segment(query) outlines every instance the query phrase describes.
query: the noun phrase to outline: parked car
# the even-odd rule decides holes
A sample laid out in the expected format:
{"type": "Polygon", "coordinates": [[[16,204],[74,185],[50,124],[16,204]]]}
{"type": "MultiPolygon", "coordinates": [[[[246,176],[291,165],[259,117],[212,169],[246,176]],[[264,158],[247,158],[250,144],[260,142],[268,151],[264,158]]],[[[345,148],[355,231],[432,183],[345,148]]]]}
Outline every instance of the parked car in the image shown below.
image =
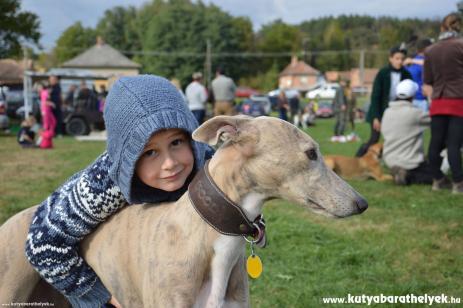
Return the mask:
{"type": "Polygon", "coordinates": [[[238,98],[248,98],[253,95],[259,94],[259,91],[255,89],[248,87],[237,87],[235,92],[235,96],[238,98]]]}
{"type": "Polygon", "coordinates": [[[316,116],[322,118],[329,118],[334,116],[333,105],[331,101],[319,101],[318,103],[318,107],[316,111],[316,116]]]}
{"type": "MultiPolygon", "coordinates": [[[[41,121],[40,100],[37,94],[35,92],[31,95],[32,99],[27,109],[29,115],[33,115],[35,117],[36,121],[41,122],[41,121]]],[[[26,108],[24,105],[24,101],[23,105],[18,108],[15,113],[17,118],[25,118],[25,114],[26,108]]]]}
{"type": "Polygon", "coordinates": [[[237,110],[239,113],[255,117],[269,115],[271,111],[271,102],[268,96],[264,95],[252,95],[251,97],[243,100],[237,108],[237,110]]]}
{"type": "Polygon", "coordinates": [[[306,97],[306,98],[311,99],[334,99],[334,98],[336,94],[336,90],[341,86],[337,83],[327,83],[314,90],[307,92],[306,97]]]}
{"type": "Polygon", "coordinates": [[[260,95],[251,95],[250,99],[254,101],[259,102],[261,103],[264,109],[265,113],[265,115],[269,115],[272,109],[272,104],[269,97],[266,95],[258,94],[260,95]]]}
{"type": "MultiPolygon", "coordinates": [[[[278,101],[278,94],[279,96],[281,90],[280,89],[276,89],[269,92],[268,91],[268,95],[267,95],[271,103],[271,106],[272,110],[276,110],[277,109],[278,101]]],[[[285,94],[288,100],[297,96],[300,95],[299,91],[295,89],[285,89],[285,94]]]]}
{"type": "Polygon", "coordinates": [[[244,99],[241,103],[239,109],[239,113],[241,114],[248,115],[254,117],[262,116],[267,114],[266,113],[264,107],[261,101],[255,101],[251,99],[244,99]]]}
{"type": "Polygon", "coordinates": [[[5,101],[0,98],[0,130],[8,130],[9,126],[9,121],[8,117],[6,113],[6,105],[5,101]]]}
{"type": "Polygon", "coordinates": [[[7,115],[12,118],[16,118],[17,117],[16,113],[17,109],[24,105],[24,102],[23,89],[18,88],[16,89],[12,89],[10,88],[5,94],[5,99],[7,107],[7,115]]]}
{"type": "Polygon", "coordinates": [[[67,134],[75,136],[88,135],[92,129],[103,130],[105,129],[103,115],[102,111],[100,109],[99,102],[94,94],[84,99],[77,99],[74,105],[65,110],[64,111],[64,122],[67,134]]]}
{"type": "MultiPolygon", "coordinates": [[[[24,98],[24,94],[23,89],[19,88],[10,89],[5,93],[5,99],[7,107],[7,115],[12,118],[24,118],[25,113],[24,98]]],[[[29,108],[29,114],[34,115],[38,121],[40,117],[40,102],[38,94],[35,91],[30,94],[31,100],[29,108]]]]}

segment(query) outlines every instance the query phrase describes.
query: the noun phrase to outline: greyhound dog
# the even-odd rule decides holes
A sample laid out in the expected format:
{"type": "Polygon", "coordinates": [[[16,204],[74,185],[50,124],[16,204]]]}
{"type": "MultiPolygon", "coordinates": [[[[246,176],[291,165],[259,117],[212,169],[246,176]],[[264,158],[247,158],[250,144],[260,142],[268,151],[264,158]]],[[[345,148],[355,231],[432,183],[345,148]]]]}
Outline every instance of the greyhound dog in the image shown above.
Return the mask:
{"type": "MultiPolygon", "coordinates": [[[[81,245],[81,253],[109,290],[124,307],[249,307],[249,293],[245,261],[246,242],[244,237],[221,234],[201,217],[193,206],[190,196],[186,193],[175,203],[133,205],[125,207],[86,238],[81,245]]],[[[193,133],[193,139],[213,145],[221,144],[207,166],[210,177],[223,194],[238,205],[250,221],[261,215],[264,201],[275,198],[286,199],[314,212],[336,218],[340,218],[361,213],[368,207],[367,202],[351,187],[325,165],[317,143],[309,136],[287,122],[271,117],[218,116],[206,122],[193,133]]],[[[29,225],[35,208],[30,208],[12,217],[0,229],[0,303],[41,301],[54,302],[57,307],[65,307],[64,297],[44,282],[25,259],[24,246],[29,225]]]]}

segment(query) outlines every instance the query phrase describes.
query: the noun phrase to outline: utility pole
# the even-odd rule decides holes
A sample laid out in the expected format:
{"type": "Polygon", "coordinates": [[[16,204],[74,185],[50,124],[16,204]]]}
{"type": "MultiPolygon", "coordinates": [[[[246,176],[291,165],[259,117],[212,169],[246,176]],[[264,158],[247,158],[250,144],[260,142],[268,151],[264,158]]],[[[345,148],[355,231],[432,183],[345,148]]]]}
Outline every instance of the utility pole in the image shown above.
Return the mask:
{"type": "Polygon", "coordinates": [[[205,69],[205,73],[206,77],[205,79],[207,83],[207,89],[210,90],[211,88],[212,71],[211,48],[211,44],[209,39],[207,39],[206,44],[206,50],[205,69]]]}
{"type": "Polygon", "coordinates": [[[463,1],[461,1],[457,3],[457,7],[461,15],[463,15],[463,1]]]}
{"type": "Polygon", "coordinates": [[[365,67],[364,66],[365,50],[363,49],[361,50],[360,51],[359,68],[360,86],[363,87],[364,85],[364,71],[365,67]]]}
{"type": "Polygon", "coordinates": [[[308,43],[310,39],[309,37],[304,37],[302,41],[303,47],[303,59],[305,63],[308,63],[308,43]]]}
{"type": "Polygon", "coordinates": [[[23,94],[24,102],[25,114],[25,118],[28,119],[29,117],[29,109],[33,109],[28,107],[31,105],[29,104],[29,77],[27,76],[28,56],[28,51],[25,45],[22,45],[23,53],[23,94]]]}

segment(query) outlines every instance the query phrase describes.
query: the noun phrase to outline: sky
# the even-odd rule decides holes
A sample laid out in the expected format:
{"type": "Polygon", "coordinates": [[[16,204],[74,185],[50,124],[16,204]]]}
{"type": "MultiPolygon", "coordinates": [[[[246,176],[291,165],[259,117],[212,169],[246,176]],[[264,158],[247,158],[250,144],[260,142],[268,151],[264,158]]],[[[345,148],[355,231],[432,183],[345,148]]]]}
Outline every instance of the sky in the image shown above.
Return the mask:
{"type": "MultiPolygon", "coordinates": [[[[305,20],[328,16],[337,16],[343,14],[366,14],[372,16],[389,16],[401,18],[411,17],[441,19],[449,13],[456,10],[456,4],[460,0],[203,0],[204,3],[212,3],[234,16],[246,16],[250,18],[253,24],[254,30],[257,30],[263,25],[280,18],[285,22],[291,24],[297,24],[305,20]]],[[[42,34],[41,43],[45,50],[50,50],[54,45],[56,40],[65,29],[79,20],[85,27],[95,27],[98,21],[103,15],[106,10],[118,5],[126,7],[130,5],[138,7],[150,0],[22,0],[21,6],[22,10],[31,11],[39,16],[41,23],[40,30],[42,34]]]]}

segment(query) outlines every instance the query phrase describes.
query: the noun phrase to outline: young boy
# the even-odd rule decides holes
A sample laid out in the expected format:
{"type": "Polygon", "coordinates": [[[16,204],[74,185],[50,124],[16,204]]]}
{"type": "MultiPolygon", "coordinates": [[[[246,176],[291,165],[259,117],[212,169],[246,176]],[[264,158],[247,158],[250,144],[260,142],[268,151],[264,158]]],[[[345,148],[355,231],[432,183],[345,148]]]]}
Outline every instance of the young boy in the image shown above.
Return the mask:
{"type": "Polygon", "coordinates": [[[33,130],[33,126],[35,126],[36,122],[35,117],[31,116],[29,116],[29,117],[21,122],[21,127],[17,135],[17,141],[19,145],[24,148],[30,148],[35,147],[35,137],[36,133],[33,130]]]}
{"type": "Polygon", "coordinates": [[[79,242],[100,224],[125,205],[137,203],[153,203],[178,200],[184,193],[196,170],[204,165],[206,145],[191,140],[191,133],[197,128],[197,122],[177,90],[168,80],[155,76],[145,75],[133,77],[123,77],[114,84],[107,98],[104,113],[105,122],[108,135],[107,150],[90,165],[70,178],[40,205],[33,219],[27,239],[26,248],[26,255],[33,266],[45,280],[65,295],[73,307],[99,307],[108,302],[117,307],[121,306],[105,287],[92,269],[78,253],[79,242]]]}
{"type": "Polygon", "coordinates": [[[371,132],[370,139],[359,148],[356,154],[357,157],[361,157],[367,152],[369,147],[378,142],[380,138],[381,122],[384,111],[388,106],[389,101],[394,101],[396,98],[395,90],[400,81],[407,79],[412,79],[411,75],[403,66],[403,62],[407,51],[399,47],[393,47],[389,53],[389,64],[381,69],[376,76],[374,81],[370,106],[365,120],[371,124],[371,132]]]}

